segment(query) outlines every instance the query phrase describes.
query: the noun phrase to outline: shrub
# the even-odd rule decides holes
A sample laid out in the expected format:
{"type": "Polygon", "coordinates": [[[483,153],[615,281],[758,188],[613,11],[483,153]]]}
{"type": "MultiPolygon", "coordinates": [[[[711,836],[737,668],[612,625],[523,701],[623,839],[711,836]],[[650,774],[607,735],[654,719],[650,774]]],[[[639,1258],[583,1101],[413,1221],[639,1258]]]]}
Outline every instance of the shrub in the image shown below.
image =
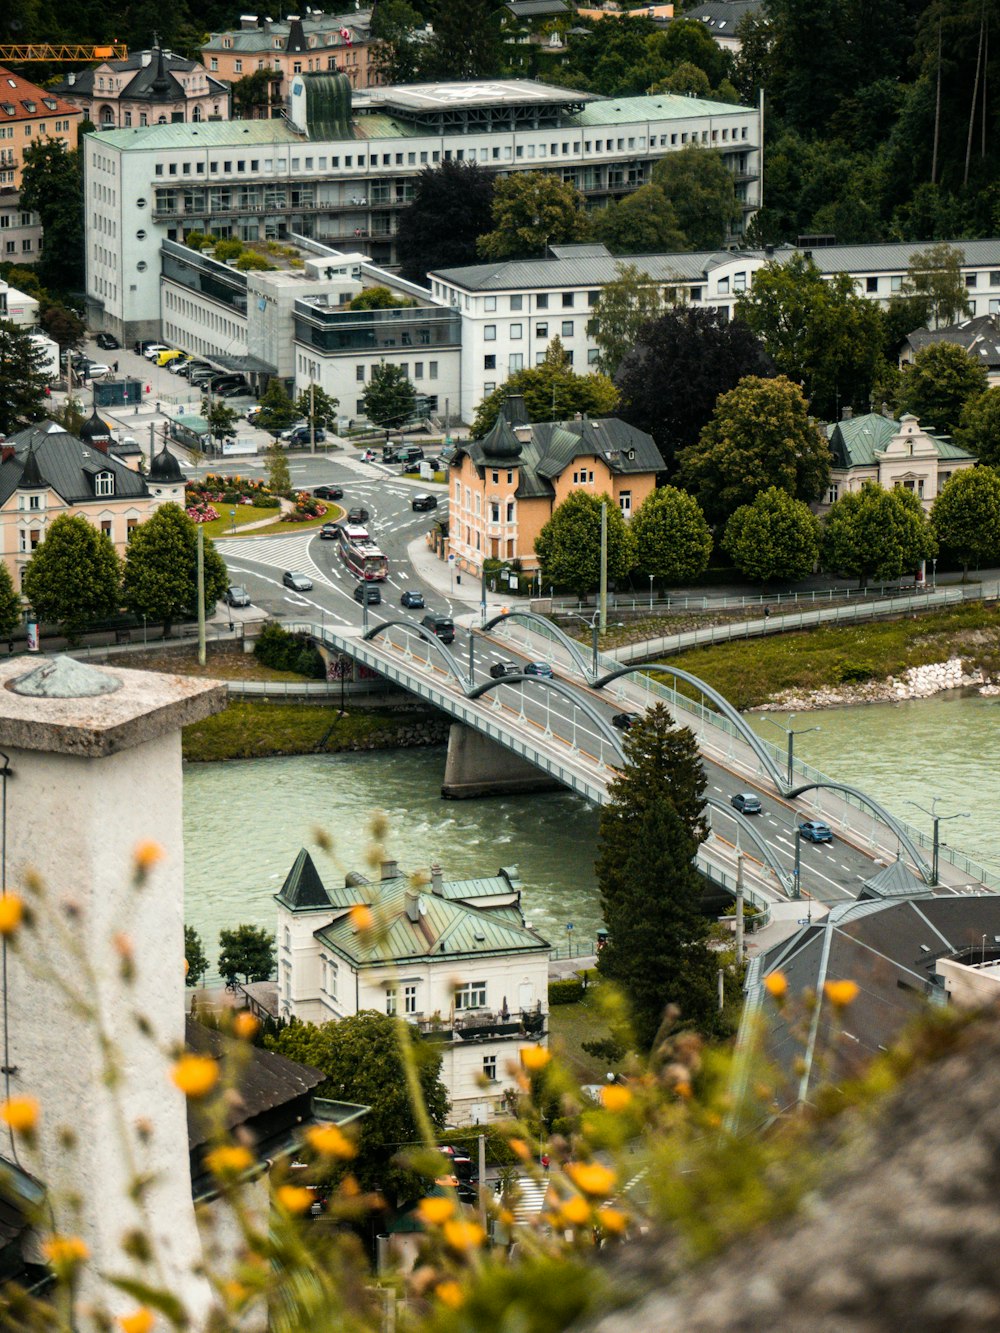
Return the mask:
{"type": "Polygon", "coordinates": [[[548,987],[548,997],[550,1006],[577,1003],[583,999],[585,988],[582,981],[574,978],[550,981],[548,987]]]}
{"type": "Polygon", "coordinates": [[[308,678],[325,679],[326,673],[325,663],[319,651],[312,645],[302,647],[295,659],[294,665],[291,669],[308,678]]]}
{"type": "Polygon", "coordinates": [[[278,499],[268,492],[260,491],[253,494],[251,498],[251,502],[254,507],[263,508],[274,508],[278,503],[278,499]]]}
{"type": "Polygon", "coordinates": [[[839,665],[839,679],[841,683],[857,683],[871,680],[876,674],[875,668],[869,663],[844,661],[839,665]]]}

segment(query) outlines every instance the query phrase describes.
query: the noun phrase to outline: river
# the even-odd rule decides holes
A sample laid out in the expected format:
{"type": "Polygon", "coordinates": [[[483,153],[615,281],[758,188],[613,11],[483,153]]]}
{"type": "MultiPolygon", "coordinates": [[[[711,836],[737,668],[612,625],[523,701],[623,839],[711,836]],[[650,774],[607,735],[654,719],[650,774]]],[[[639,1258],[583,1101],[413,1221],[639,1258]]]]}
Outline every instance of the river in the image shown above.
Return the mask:
{"type": "MultiPolygon", "coordinates": [[[[436,748],[188,765],[185,771],[186,921],[197,929],[213,961],[221,928],[247,922],[275,929],[273,896],[302,845],[311,846],[321,876],[336,884],[349,869],[366,870],[371,811],[384,810],[388,822],[385,849],[406,870],[424,869],[438,859],[447,879],[493,874],[502,865],[518,865],[524,885],[523,904],[528,921],[554,944],[589,944],[600,921],[593,867],[597,843],[598,813],[579,797],[563,792],[462,802],[443,801],[439,794],[445,751],[436,748]],[[335,842],[331,856],[315,849],[314,829],[323,827],[335,842]]],[[[797,714],[792,726],[820,728],[795,737],[796,754],[830,776],[860,785],[905,820],[930,832],[930,820],[907,801],[928,807],[937,795],[940,815],[967,813],[970,817],[941,822],[941,838],[1000,871],[1000,822],[997,817],[1000,764],[1000,701],[954,693],[920,701],[853,707],[797,714]]],[[[785,736],[764,717],[790,724],[787,714],[749,715],[757,731],[784,748],[785,736]]]]}

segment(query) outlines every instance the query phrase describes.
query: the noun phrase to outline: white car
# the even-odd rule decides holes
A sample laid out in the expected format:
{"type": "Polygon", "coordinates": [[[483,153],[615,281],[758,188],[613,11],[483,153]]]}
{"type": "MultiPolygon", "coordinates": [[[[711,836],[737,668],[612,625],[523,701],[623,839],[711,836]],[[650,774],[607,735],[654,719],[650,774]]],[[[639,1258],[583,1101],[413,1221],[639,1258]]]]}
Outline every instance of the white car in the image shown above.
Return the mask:
{"type": "Polygon", "coordinates": [[[87,378],[96,379],[103,378],[111,374],[111,368],[108,364],[94,362],[90,362],[84,367],[87,378]]]}
{"type": "Polygon", "coordinates": [[[165,345],[154,343],[145,349],[144,355],[147,360],[152,361],[162,352],[172,350],[165,345]]]}

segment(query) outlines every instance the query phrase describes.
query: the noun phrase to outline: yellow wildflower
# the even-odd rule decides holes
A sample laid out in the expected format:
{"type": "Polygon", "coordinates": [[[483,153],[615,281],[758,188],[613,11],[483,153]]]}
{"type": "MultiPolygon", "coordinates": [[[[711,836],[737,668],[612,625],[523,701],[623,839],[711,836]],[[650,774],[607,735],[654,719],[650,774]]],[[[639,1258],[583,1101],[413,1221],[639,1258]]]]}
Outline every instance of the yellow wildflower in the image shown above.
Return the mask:
{"type": "Polygon", "coordinates": [[[452,1219],[445,1222],[444,1227],[444,1236],[447,1243],[452,1249],[462,1252],[480,1247],[485,1239],[485,1233],[483,1229],[477,1222],[461,1219],[452,1219]]]}
{"type": "Polygon", "coordinates": [[[561,1203],[557,1219],[559,1223],[572,1226],[579,1226],[585,1224],[590,1219],[590,1204],[580,1195],[574,1194],[561,1203]]]}
{"type": "Polygon", "coordinates": [[[250,1012],[244,1011],[236,1015],[233,1022],[233,1030],[235,1035],[242,1039],[249,1040],[255,1035],[260,1025],[258,1020],[250,1012]]]}
{"type": "Polygon", "coordinates": [[[164,858],[165,854],[164,848],[158,843],[152,840],[145,840],[136,845],[133,855],[136,868],[141,874],[146,874],[160,861],[164,858]]]}
{"type": "Polygon", "coordinates": [[[765,988],[772,997],[776,999],[782,999],[786,996],[788,989],[788,982],[786,976],[781,971],[776,971],[771,973],[765,978],[764,983],[765,988]]]}
{"type": "Polygon", "coordinates": [[[450,1309],[458,1309],[463,1303],[464,1297],[459,1283],[453,1280],[446,1280],[438,1285],[435,1291],[437,1298],[450,1309]]]}
{"type": "Polygon", "coordinates": [[[372,928],[374,921],[373,915],[369,907],[364,904],[357,904],[350,909],[349,916],[351,924],[355,931],[360,932],[368,931],[372,928]]]}
{"type": "Polygon", "coordinates": [[[324,1156],[348,1160],[356,1155],[356,1147],[337,1126],[331,1124],[311,1126],[306,1132],[307,1141],[314,1150],[324,1156]]]}
{"type": "Polygon", "coordinates": [[[89,1258],[89,1250],[86,1244],[81,1238],[74,1236],[63,1236],[56,1234],[42,1242],[42,1253],[59,1277],[65,1280],[78,1264],[89,1258]]]}
{"type": "Polygon", "coordinates": [[[0,1104],[0,1119],[12,1129],[18,1132],[26,1133],[32,1131],[36,1127],[39,1116],[39,1103],[35,1098],[26,1096],[15,1096],[0,1104]]]}
{"type": "Polygon", "coordinates": [[[292,1185],[281,1185],[275,1192],[278,1203],[289,1213],[298,1214],[308,1211],[314,1202],[314,1197],[311,1191],[305,1187],[292,1185]]]}
{"type": "Polygon", "coordinates": [[[124,1333],[150,1333],[155,1325],[155,1316],[147,1307],[141,1307],[131,1314],[118,1317],[118,1323],[124,1333]]]}
{"type": "Polygon", "coordinates": [[[219,1068],[217,1062],[210,1057],[186,1052],[174,1065],[171,1074],[173,1082],[188,1098],[196,1099],[205,1096],[215,1085],[219,1076],[219,1068]]]}
{"type": "Polygon", "coordinates": [[[441,1225],[452,1217],[456,1210],[455,1202],[450,1197],[433,1195],[422,1198],[417,1206],[417,1212],[421,1220],[427,1225],[436,1226],[441,1225]]]}
{"type": "Polygon", "coordinates": [[[552,1059],[551,1053],[548,1049],[537,1045],[520,1049],[520,1057],[524,1068],[531,1072],[541,1071],[552,1059]]]}
{"type": "Polygon", "coordinates": [[[632,1095],[629,1089],[618,1084],[606,1084],[601,1088],[600,1097],[603,1106],[606,1110],[614,1112],[622,1110],[629,1105],[632,1099],[632,1095]]]}
{"type": "Polygon", "coordinates": [[[508,1142],[511,1149],[520,1160],[525,1161],[531,1156],[530,1150],[526,1142],[519,1138],[511,1138],[508,1142]]]}
{"type": "Polygon", "coordinates": [[[856,998],[859,992],[859,986],[852,980],[839,980],[837,981],[827,981],[824,986],[824,991],[829,1001],[837,1008],[843,1008],[851,1004],[856,998]]]}
{"type": "Polygon", "coordinates": [[[616,1173],[610,1168],[596,1162],[584,1163],[571,1163],[566,1169],[569,1176],[581,1191],[592,1196],[607,1196],[613,1190],[617,1180],[616,1173]]]}
{"type": "Polygon", "coordinates": [[[245,1147],[238,1145],[220,1145],[206,1155],[206,1163],[216,1177],[229,1177],[241,1174],[251,1168],[254,1162],[253,1154],[245,1147]]]}
{"type": "Polygon", "coordinates": [[[0,935],[7,936],[12,935],[20,925],[23,915],[23,901],[16,893],[6,893],[0,900],[0,935]]]}
{"type": "Polygon", "coordinates": [[[597,1210],[597,1220],[604,1230],[612,1234],[623,1234],[627,1225],[627,1216],[619,1210],[605,1206],[597,1210]]]}

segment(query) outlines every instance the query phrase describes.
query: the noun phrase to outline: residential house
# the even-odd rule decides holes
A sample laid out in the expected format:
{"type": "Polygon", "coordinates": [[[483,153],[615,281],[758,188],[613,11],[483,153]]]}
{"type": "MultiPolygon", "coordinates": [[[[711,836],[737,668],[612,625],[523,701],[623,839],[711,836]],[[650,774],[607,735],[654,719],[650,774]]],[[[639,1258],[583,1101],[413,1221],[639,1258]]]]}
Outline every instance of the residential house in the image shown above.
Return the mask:
{"type": "Polygon", "coordinates": [[[865,481],[875,481],[887,489],[902,487],[916,494],[928,512],[937,494],[955,471],[975,466],[976,458],[944,436],[935,435],[921,428],[917,417],[906,413],[898,422],[885,414],[871,413],[856,417],[846,408],[842,420],[827,427],[832,457],[830,487],[825,500],[816,507],[821,514],[842,495],[859,490],[865,481]]]}
{"type": "Polygon", "coordinates": [[[131,52],[126,59],[103,61],[93,66],[69,73],[54,90],[101,130],[183,122],[196,123],[209,120],[229,120],[229,89],[225,83],[209,74],[203,64],[180,56],[158,45],[151,49],[131,52]]]}
{"type": "Polygon", "coordinates": [[[458,569],[480,574],[485,560],[518,561],[524,571],[538,570],[535,541],[557,506],[580,489],[593,496],[608,495],[627,519],[653,489],[664,463],[652,437],[616,418],[592,419],[585,415],[573,421],[528,424],[521,397],[508,397],[494,426],[483,439],[462,441],[452,458],[449,471],[450,500],[448,550],[458,569]]]}
{"type": "Polygon", "coordinates": [[[21,207],[19,189],[21,183],[25,151],[37,142],[51,139],[63,143],[68,150],[76,147],[78,127],[83,117],[82,112],[55,91],[35,85],[19,74],[0,65],[0,262],[35,264],[42,254],[42,230],[38,215],[21,207]]]}
{"type": "Polygon", "coordinates": [[[764,11],[764,0],[705,0],[687,9],[683,17],[701,22],[718,45],[725,50],[737,53],[741,50],[742,43],[739,33],[739,26],[746,16],[755,17],[764,11]]]}
{"type": "Polygon", "coordinates": [[[495,876],[447,882],[436,864],[420,888],[392,861],[383,861],[375,883],[359,873],[348,874],[343,885],[325,885],[308,851],[301,850],[277,896],[278,998],[281,1015],[318,1023],[340,1019],[368,1009],[402,1016],[441,1050],[442,1074],[456,1122],[484,1122],[502,1110],[505,1095],[517,1086],[507,1066],[517,1064],[519,1046],[546,1042],[549,944],[526,925],[520,908],[521,888],[515,869],[503,868],[495,876]]]}
{"type": "Polygon", "coordinates": [[[953,343],[964,348],[970,357],[985,368],[990,386],[1000,384],[1000,303],[990,301],[990,312],[952,325],[934,329],[921,328],[909,333],[900,349],[899,364],[901,369],[914,361],[916,354],[924,348],[935,343],[953,343]]]}

